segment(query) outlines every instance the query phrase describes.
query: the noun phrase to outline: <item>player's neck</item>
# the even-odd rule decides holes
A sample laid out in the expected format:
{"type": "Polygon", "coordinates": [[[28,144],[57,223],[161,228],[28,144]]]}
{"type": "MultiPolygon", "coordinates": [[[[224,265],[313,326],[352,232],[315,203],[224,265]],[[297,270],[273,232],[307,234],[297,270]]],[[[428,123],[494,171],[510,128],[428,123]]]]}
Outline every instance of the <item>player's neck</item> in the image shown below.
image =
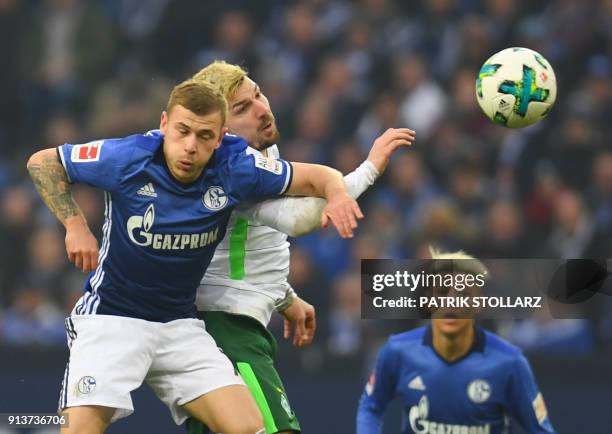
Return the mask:
{"type": "Polygon", "coordinates": [[[434,349],[442,358],[448,362],[454,362],[468,353],[474,342],[475,336],[475,331],[473,327],[469,327],[468,331],[451,337],[439,332],[433,332],[433,345],[434,349]]]}

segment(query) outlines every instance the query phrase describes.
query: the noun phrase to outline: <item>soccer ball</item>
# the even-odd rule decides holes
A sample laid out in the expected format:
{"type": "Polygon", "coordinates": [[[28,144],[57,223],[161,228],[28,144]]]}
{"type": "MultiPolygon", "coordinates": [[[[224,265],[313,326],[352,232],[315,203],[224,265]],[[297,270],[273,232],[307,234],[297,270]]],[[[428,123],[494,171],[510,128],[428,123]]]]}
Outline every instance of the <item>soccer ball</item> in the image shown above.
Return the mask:
{"type": "Polygon", "coordinates": [[[556,99],[557,88],[555,74],[549,62],[537,52],[526,48],[515,47],[505,49],[495,54],[486,61],[480,70],[476,82],[476,92],[478,103],[485,114],[496,123],[511,128],[521,128],[534,123],[545,117],[552,108],[556,99]]]}

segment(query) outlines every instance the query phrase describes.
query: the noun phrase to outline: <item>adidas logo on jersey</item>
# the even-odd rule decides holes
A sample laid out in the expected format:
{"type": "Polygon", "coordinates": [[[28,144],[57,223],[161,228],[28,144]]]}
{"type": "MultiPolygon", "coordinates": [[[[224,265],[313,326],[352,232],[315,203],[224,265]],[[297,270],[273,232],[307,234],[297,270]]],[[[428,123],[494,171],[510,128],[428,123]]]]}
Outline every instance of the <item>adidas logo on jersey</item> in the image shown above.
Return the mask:
{"type": "Polygon", "coordinates": [[[147,184],[146,184],[137,191],[137,194],[152,197],[157,197],[157,195],[151,182],[147,184]]]}
{"type": "Polygon", "coordinates": [[[414,378],[408,383],[408,388],[422,391],[426,390],[426,388],[421,377],[422,376],[418,376],[414,378]]]}

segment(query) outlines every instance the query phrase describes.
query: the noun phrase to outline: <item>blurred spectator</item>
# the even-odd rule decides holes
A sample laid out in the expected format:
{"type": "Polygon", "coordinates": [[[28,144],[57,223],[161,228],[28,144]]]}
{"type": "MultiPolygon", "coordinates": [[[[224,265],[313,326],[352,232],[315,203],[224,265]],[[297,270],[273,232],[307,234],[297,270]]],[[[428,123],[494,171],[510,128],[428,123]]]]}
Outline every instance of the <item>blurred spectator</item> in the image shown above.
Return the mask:
{"type": "Polygon", "coordinates": [[[537,172],[533,190],[526,199],[524,213],[525,213],[527,229],[530,237],[533,241],[535,245],[541,245],[549,234],[552,228],[555,202],[560,193],[562,188],[562,184],[555,171],[551,170],[547,165],[542,165],[537,172]]]}
{"type": "Polygon", "coordinates": [[[55,112],[48,121],[44,129],[43,140],[44,144],[50,146],[58,146],[65,143],[78,143],[81,139],[81,129],[78,121],[75,116],[67,112],[55,112]]]}
{"type": "Polygon", "coordinates": [[[23,15],[23,6],[19,0],[0,0],[0,51],[3,57],[3,66],[0,71],[0,94],[4,100],[0,107],[0,153],[9,154],[17,139],[18,123],[21,119],[21,107],[19,99],[19,89],[17,85],[19,74],[19,45],[23,15]]]}
{"type": "Polygon", "coordinates": [[[349,356],[358,352],[361,347],[362,321],[360,317],[361,307],[361,291],[360,289],[361,281],[359,273],[351,273],[344,276],[335,282],[332,291],[333,296],[331,310],[329,314],[329,332],[328,347],[331,354],[335,356],[349,356]]]}
{"type": "Polygon", "coordinates": [[[332,166],[345,175],[353,171],[362,163],[365,158],[360,152],[360,149],[358,145],[352,142],[346,142],[337,146],[336,145],[332,166]]]}
{"type": "Polygon", "coordinates": [[[111,14],[114,15],[118,25],[118,30],[121,37],[121,43],[124,44],[123,50],[129,53],[142,56],[145,52],[147,60],[153,60],[150,52],[154,47],[151,46],[151,38],[157,27],[166,9],[169,0],[148,0],[146,3],[138,0],[115,0],[111,14]]]}
{"type": "Polygon", "coordinates": [[[551,138],[550,146],[554,149],[553,158],[552,160],[555,164],[558,171],[564,174],[563,181],[569,186],[582,190],[586,190],[592,167],[592,163],[595,155],[601,147],[601,142],[603,138],[599,129],[594,125],[590,119],[583,116],[571,116],[561,127],[555,137],[551,138]]]}
{"type": "Polygon", "coordinates": [[[35,229],[29,241],[27,261],[26,267],[22,268],[23,273],[20,277],[20,283],[38,288],[42,291],[46,291],[46,296],[51,296],[53,300],[62,300],[65,289],[63,283],[65,274],[66,256],[63,237],[56,226],[51,226],[35,229]]]}
{"type": "Polygon", "coordinates": [[[223,12],[216,23],[214,39],[214,45],[210,48],[205,48],[197,52],[195,56],[195,71],[214,61],[219,59],[223,59],[229,63],[235,63],[248,67],[254,64],[252,44],[253,42],[253,24],[250,18],[244,11],[238,10],[231,10],[223,12]]]}
{"type": "Polygon", "coordinates": [[[463,45],[460,54],[461,64],[469,67],[473,69],[479,69],[483,63],[483,59],[486,59],[494,54],[493,47],[495,40],[492,34],[492,24],[489,18],[479,15],[467,15],[461,22],[461,29],[462,37],[458,39],[461,40],[463,45]]]}
{"type": "MultiPolygon", "coordinates": [[[[368,112],[362,117],[356,131],[356,135],[363,153],[367,154],[373,143],[376,138],[389,128],[395,128],[400,125],[399,114],[399,105],[397,100],[391,93],[379,93],[376,97],[372,106],[368,112]]],[[[407,127],[412,128],[408,124],[407,127]]]]}
{"type": "Polygon", "coordinates": [[[480,108],[474,95],[474,78],[479,70],[467,67],[463,67],[454,74],[452,84],[452,91],[453,101],[452,116],[460,122],[464,130],[471,135],[476,135],[481,134],[482,130],[489,126],[487,119],[483,117],[480,108]]]}
{"type": "Polygon", "coordinates": [[[320,315],[324,315],[328,304],[328,280],[322,278],[317,268],[312,262],[311,256],[303,249],[293,245],[290,258],[290,269],[289,282],[296,292],[303,298],[315,306],[320,315]]]}
{"type": "Polygon", "coordinates": [[[376,68],[379,67],[382,60],[379,54],[375,52],[373,29],[363,20],[354,20],[350,25],[345,34],[342,49],[346,63],[353,74],[353,88],[363,97],[370,96],[376,84],[374,80],[380,80],[379,74],[377,74],[376,68]]]}
{"type": "Polygon", "coordinates": [[[585,209],[583,201],[575,191],[567,190],[558,195],[555,210],[556,224],[553,229],[549,244],[551,250],[554,256],[564,259],[577,258],[609,258],[611,245],[608,241],[609,233],[601,233],[595,222],[585,209]]]}
{"type": "Polygon", "coordinates": [[[423,166],[422,158],[415,148],[405,152],[398,152],[392,159],[388,173],[391,188],[377,188],[377,194],[378,202],[386,203],[393,208],[398,217],[403,231],[410,232],[415,231],[426,206],[438,197],[439,193],[431,181],[429,174],[423,166]]]}
{"type": "Polygon", "coordinates": [[[8,343],[21,346],[40,345],[47,346],[65,344],[65,330],[63,325],[64,315],[44,293],[40,288],[23,286],[16,291],[13,301],[4,313],[0,330],[3,340],[8,343]]]}
{"type": "Polygon", "coordinates": [[[113,58],[114,48],[113,28],[95,3],[85,3],[74,0],[42,0],[29,16],[29,21],[26,26],[27,31],[23,33],[22,64],[22,77],[32,83],[27,94],[27,120],[26,127],[33,127],[40,124],[40,120],[53,111],[74,107],[83,108],[80,103],[84,102],[97,81],[105,76],[113,58]]]}
{"type": "Polygon", "coordinates": [[[332,128],[331,119],[333,107],[330,100],[319,95],[313,95],[306,100],[301,107],[301,111],[299,114],[300,121],[296,128],[296,138],[283,146],[283,157],[291,161],[312,162],[310,163],[328,161],[331,157],[330,153],[332,150],[332,128]]]}
{"type": "Polygon", "coordinates": [[[486,13],[489,29],[489,35],[491,47],[491,52],[496,52],[508,47],[508,41],[512,41],[514,37],[515,29],[520,12],[524,2],[520,0],[511,2],[504,0],[485,0],[486,13]]]}
{"type": "Polygon", "coordinates": [[[122,137],[138,131],[142,132],[158,128],[161,112],[165,109],[169,93],[172,88],[172,83],[149,66],[132,59],[118,65],[116,76],[101,85],[93,97],[89,122],[89,129],[94,137],[122,137]]]}
{"type": "Polygon", "coordinates": [[[429,74],[425,59],[415,55],[400,57],[395,63],[395,75],[396,85],[403,96],[400,105],[400,115],[401,123],[418,132],[420,140],[427,140],[432,133],[434,128],[446,110],[447,99],[441,88],[432,78],[429,74]]]}
{"type": "Polygon", "coordinates": [[[490,205],[487,212],[485,231],[481,233],[477,245],[473,249],[475,255],[480,258],[524,258],[529,248],[524,241],[523,234],[522,219],[519,210],[512,202],[499,200],[490,205]]]}
{"type": "Polygon", "coordinates": [[[10,297],[10,291],[17,283],[17,279],[27,263],[27,248],[26,244],[32,229],[32,198],[27,190],[20,186],[12,186],[4,191],[1,198],[0,241],[0,250],[3,254],[3,258],[0,268],[0,305],[6,305],[10,297]]]}
{"type": "Polygon", "coordinates": [[[204,46],[211,46],[214,40],[213,31],[219,10],[214,3],[207,3],[206,7],[202,7],[202,3],[198,0],[184,0],[177,2],[167,3],[157,25],[152,32],[150,43],[151,56],[156,67],[168,75],[181,79],[194,73],[194,69],[200,69],[201,65],[192,65],[195,53],[204,46]]]}
{"type": "Polygon", "coordinates": [[[535,354],[562,355],[586,355],[592,350],[595,343],[592,326],[586,320],[572,319],[549,319],[537,318],[519,322],[513,326],[507,338],[529,353],[535,354]]]}
{"type": "Polygon", "coordinates": [[[310,98],[323,100],[329,106],[331,118],[336,120],[333,130],[330,131],[331,137],[337,140],[341,140],[354,134],[354,126],[351,121],[360,115],[360,101],[363,96],[353,85],[355,82],[351,71],[348,64],[342,59],[335,56],[324,61],[319,69],[318,79],[310,89],[310,98]]]}
{"type": "Polygon", "coordinates": [[[418,243],[422,240],[427,240],[427,243],[448,250],[459,250],[465,246],[462,237],[459,215],[457,210],[448,200],[440,199],[428,204],[421,212],[418,225],[413,235],[418,243]]]}
{"type": "Polygon", "coordinates": [[[592,184],[587,196],[590,205],[592,210],[596,225],[601,228],[602,232],[610,234],[612,231],[612,152],[606,152],[598,155],[594,162],[593,169],[592,184]]]}
{"type": "Polygon", "coordinates": [[[313,9],[304,3],[298,2],[284,9],[279,10],[277,14],[272,14],[271,18],[266,27],[267,33],[264,37],[259,47],[259,54],[262,59],[273,59],[279,69],[286,72],[289,81],[300,91],[305,88],[314,71],[314,62],[320,42],[319,36],[316,31],[316,17],[313,9]]]}
{"type": "Polygon", "coordinates": [[[360,234],[357,238],[352,252],[354,259],[358,264],[360,258],[365,259],[376,259],[376,253],[381,258],[385,258],[402,257],[406,256],[406,247],[403,242],[403,235],[407,228],[402,224],[401,217],[396,211],[396,209],[391,201],[383,199],[375,199],[370,202],[370,211],[366,221],[362,223],[363,229],[359,230],[360,234]],[[371,246],[366,245],[371,242],[371,246]]]}
{"type": "Polygon", "coordinates": [[[423,9],[422,14],[417,17],[418,29],[416,36],[418,41],[417,48],[418,53],[429,58],[431,74],[439,79],[446,79],[451,71],[456,67],[461,55],[461,44],[460,31],[457,24],[463,14],[459,0],[424,0],[420,2],[423,9]]]}
{"type": "Polygon", "coordinates": [[[351,259],[351,246],[350,242],[339,237],[333,229],[328,227],[310,235],[304,236],[297,239],[292,243],[303,249],[307,252],[316,268],[327,281],[332,281],[340,275],[344,273],[350,265],[351,259]]]}
{"type": "Polygon", "coordinates": [[[462,236],[466,242],[469,242],[477,237],[484,221],[486,204],[489,199],[491,194],[488,182],[481,169],[477,165],[464,163],[456,166],[453,170],[448,183],[447,188],[450,193],[454,203],[462,216],[461,223],[461,230],[462,236]]]}

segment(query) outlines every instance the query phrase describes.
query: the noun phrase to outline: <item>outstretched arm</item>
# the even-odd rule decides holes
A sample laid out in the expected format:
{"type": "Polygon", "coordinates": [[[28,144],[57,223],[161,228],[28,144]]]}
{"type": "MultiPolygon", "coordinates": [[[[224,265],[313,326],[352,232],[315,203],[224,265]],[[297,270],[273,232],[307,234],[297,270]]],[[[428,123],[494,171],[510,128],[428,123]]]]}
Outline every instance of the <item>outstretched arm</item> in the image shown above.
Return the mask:
{"type": "MultiPolygon", "coordinates": [[[[249,207],[237,209],[238,214],[247,219],[271,227],[294,237],[303,235],[320,228],[320,217],[327,203],[324,199],[309,197],[300,198],[290,197],[283,198],[268,200],[249,207]]],[[[414,131],[403,128],[401,129],[389,129],[376,139],[371,149],[367,160],[354,171],[344,177],[344,181],[348,194],[356,200],[385,170],[394,151],[400,147],[411,145],[415,137],[414,131]]]]}
{"type": "Polygon", "coordinates": [[[289,195],[323,197],[328,201],[320,216],[321,226],[326,227],[331,222],[343,238],[353,237],[353,231],[357,226],[357,220],[364,217],[355,200],[348,195],[342,176],[337,170],[321,165],[300,163],[292,163],[293,169],[293,179],[287,193],[289,195]]]}
{"type": "Polygon", "coordinates": [[[30,158],[27,164],[27,168],[40,196],[49,209],[60,221],[66,229],[66,247],[69,260],[74,263],[76,267],[85,271],[91,271],[97,267],[98,259],[98,245],[86,222],[84,215],[72,196],[66,171],[60,162],[55,148],[49,148],[35,153],[30,158]]]}

